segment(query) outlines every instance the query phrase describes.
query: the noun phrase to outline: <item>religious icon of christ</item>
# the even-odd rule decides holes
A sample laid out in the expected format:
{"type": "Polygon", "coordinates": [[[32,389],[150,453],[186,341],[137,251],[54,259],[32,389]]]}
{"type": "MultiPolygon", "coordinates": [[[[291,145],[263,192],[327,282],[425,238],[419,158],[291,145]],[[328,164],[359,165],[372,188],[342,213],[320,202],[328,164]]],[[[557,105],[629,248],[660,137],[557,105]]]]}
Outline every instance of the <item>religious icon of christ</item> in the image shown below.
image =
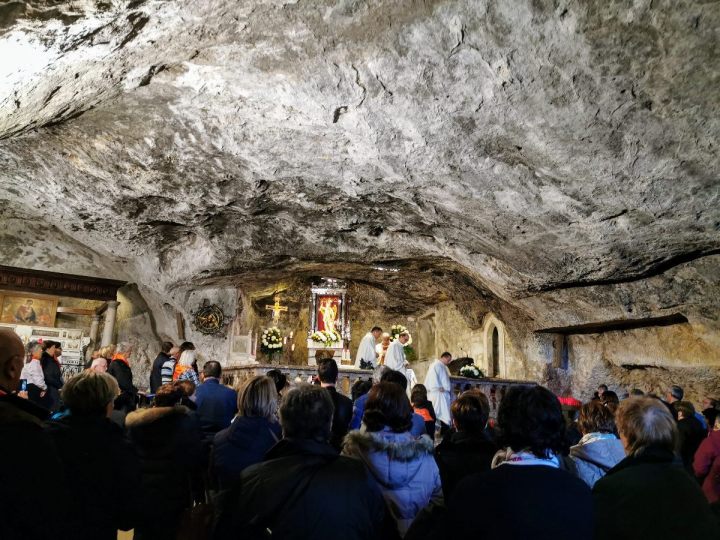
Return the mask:
{"type": "Polygon", "coordinates": [[[337,318],[339,310],[339,297],[335,296],[323,296],[319,298],[318,316],[317,319],[317,330],[320,331],[329,330],[338,331],[337,324],[337,318]]]}

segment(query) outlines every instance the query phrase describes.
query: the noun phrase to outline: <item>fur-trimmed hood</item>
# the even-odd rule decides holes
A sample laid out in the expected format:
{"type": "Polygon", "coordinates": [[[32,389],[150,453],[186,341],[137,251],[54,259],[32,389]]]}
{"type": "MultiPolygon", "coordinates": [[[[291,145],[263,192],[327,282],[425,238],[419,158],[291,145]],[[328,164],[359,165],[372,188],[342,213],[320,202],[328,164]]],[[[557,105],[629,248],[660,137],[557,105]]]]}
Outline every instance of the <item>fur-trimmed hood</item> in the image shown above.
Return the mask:
{"type": "Polygon", "coordinates": [[[433,460],[433,441],[426,435],[416,439],[408,433],[394,433],[388,429],[378,432],[367,432],[363,430],[351,431],[345,438],[343,453],[350,456],[358,457],[364,462],[378,482],[389,488],[393,489],[407,485],[413,480],[420,470],[425,460],[433,460]]]}
{"type": "Polygon", "coordinates": [[[190,414],[190,409],[182,405],[176,405],[172,407],[155,407],[139,409],[128,414],[125,421],[126,429],[135,428],[147,425],[169,416],[176,415],[184,416],[190,414]]]}

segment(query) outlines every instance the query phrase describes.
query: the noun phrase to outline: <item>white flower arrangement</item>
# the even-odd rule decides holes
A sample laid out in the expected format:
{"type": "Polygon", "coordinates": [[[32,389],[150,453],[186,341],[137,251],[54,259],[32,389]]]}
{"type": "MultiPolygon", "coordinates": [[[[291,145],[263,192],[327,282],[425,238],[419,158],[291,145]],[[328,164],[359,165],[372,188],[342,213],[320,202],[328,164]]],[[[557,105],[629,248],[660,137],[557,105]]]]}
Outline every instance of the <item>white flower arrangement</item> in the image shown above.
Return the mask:
{"type": "Polygon", "coordinates": [[[332,330],[324,330],[322,331],[316,331],[311,334],[310,339],[315,342],[323,344],[324,346],[328,346],[336,342],[340,341],[340,335],[336,332],[332,330]]]}
{"type": "Polygon", "coordinates": [[[405,326],[398,324],[391,326],[390,335],[391,333],[391,341],[396,341],[401,333],[407,332],[409,337],[408,342],[403,346],[408,347],[412,344],[412,337],[408,330],[405,326]]]}
{"type": "Polygon", "coordinates": [[[261,338],[261,343],[262,349],[266,352],[277,352],[281,350],[283,346],[283,337],[280,331],[276,326],[263,331],[261,338]]]}
{"type": "Polygon", "coordinates": [[[484,376],[483,372],[478,367],[473,364],[468,365],[464,366],[460,369],[460,375],[464,377],[476,379],[483,378],[484,376]]]}

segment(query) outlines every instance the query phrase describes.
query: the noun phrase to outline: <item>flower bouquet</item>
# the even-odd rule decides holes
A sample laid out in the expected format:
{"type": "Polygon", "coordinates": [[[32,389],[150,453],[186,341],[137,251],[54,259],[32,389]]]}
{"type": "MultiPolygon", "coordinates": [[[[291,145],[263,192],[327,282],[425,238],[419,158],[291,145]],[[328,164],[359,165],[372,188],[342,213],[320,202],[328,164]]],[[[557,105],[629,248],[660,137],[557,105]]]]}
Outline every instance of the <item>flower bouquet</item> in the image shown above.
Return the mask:
{"type": "Polygon", "coordinates": [[[324,330],[322,331],[317,331],[311,334],[310,339],[314,342],[319,343],[326,347],[330,346],[334,343],[340,341],[340,335],[336,332],[332,330],[324,330]]]}
{"type": "Polygon", "coordinates": [[[406,332],[407,332],[409,336],[408,340],[404,347],[409,347],[412,343],[412,337],[409,333],[408,328],[402,325],[397,324],[392,326],[390,331],[391,337],[391,341],[397,340],[400,334],[406,332]]]}
{"type": "Polygon", "coordinates": [[[283,338],[280,331],[276,326],[263,331],[261,339],[261,350],[266,353],[271,354],[281,352],[283,345],[283,338]]]}
{"type": "Polygon", "coordinates": [[[459,375],[463,377],[475,379],[484,378],[484,374],[478,367],[473,364],[468,365],[464,366],[460,369],[459,375]]]}

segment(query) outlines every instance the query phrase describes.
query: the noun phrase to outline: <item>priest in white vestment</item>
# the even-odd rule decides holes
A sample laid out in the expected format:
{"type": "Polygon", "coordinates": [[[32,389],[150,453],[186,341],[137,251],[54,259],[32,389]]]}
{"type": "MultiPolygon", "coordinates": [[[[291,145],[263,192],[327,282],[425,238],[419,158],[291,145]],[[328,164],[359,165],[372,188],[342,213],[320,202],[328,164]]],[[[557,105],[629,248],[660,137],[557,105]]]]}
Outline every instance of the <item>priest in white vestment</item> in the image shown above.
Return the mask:
{"type": "Polygon", "coordinates": [[[405,332],[400,334],[396,340],[390,343],[384,358],[384,365],[391,369],[405,374],[408,363],[405,358],[404,347],[409,340],[409,333],[405,332]]]}
{"type": "Polygon", "coordinates": [[[376,342],[382,333],[382,329],[376,326],[362,338],[356,356],[355,367],[361,369],[375,369],[378,364],[377,360],[378,354],[376,351],[376,342]]]}
{"type": "Polygon", "coordinates": [[[428,370],[424,384],[427,390],[428,398],[432,403],[438,420],[439,420],[449,428],[452,424],[451,405],[453,396],[450,378],[450,372],[448,366],[452,359],[451,353],[446,352],[441,355],[440,360],[435,360],[428,370]]]}

